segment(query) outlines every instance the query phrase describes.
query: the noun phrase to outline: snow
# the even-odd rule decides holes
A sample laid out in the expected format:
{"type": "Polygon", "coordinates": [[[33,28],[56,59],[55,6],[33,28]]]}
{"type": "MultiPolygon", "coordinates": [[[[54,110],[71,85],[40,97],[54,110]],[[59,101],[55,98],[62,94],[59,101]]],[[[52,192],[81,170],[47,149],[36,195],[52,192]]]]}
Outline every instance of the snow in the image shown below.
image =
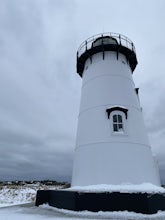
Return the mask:
{"type": "Polygon", "coordinates": [[[38,189],[59,189],[62,187],[60,186],[50,186],[48,187],[44,185],[40,186],[36,184],[28,184],[30,185],[20,186],[4,186],[0,188],[0,207],[10,206],[15,205],[21,204],[30,203],[35,201],[36,195],[38,189]]]}
{"type": "Polygon", "coordinates": [[[165,189],[162,187],[157,186],[150,183],[144,183],[136,185],[131,184],[127,183],[122,183],[124,184],[116,185],[111,185],[101,184],[97,185],[81,186],[76,186],[66,189],[71,191],[88,192],[113,192],[130,193],[165,193],[165,189]]]}
{"type": "MultiPolygon", "coordinates": [[[[158,213],[150,215],[146,215],[138,213],[130,212],[126,211],[112,212],[108,212],[98,211],[100,212],[81,211],[79,212],[55,208],[50,206],[46,204],[42,205],[39,207],[34,207],[34,202],[37,189],[38,191],[38,186],[30,185],[32,186],[16,187],[11,188],[5,186],[0,189],[0,200],[1,206],[5,206],[0,208],[0,220],[44,220],[54,220],[52,219],[61,220],[67,220],[72,219],[76,220],[95,219],[100,219],[123,220],[165,220],[165,211],[159,211],[158,213]],[[29,204],[22,204],[27,203],[29,204]],[[22,205],[15,205],[20,204],[22,205]]],[[[108,191],[111,192],[115,191],[128,192],[149,192],[164,193],[165,191],[162,187],[158,187],[148,183],[137,185],[126,184],[118,185],[97,185],[82,187],[72,187],[68,190],[75,190],[91,192],[95,191],[100,192],[108,191]]],[[[56,186],[50,189],[55,189],[60,188],[60,186],[56,186]]]]}
{"type": "Polygon", "coordinates": [[[92,220],[99,219],[124,220],[165,220],[165,212],[158,212],[157,214],[149,215],[139,214],[132,212],[125,211],[119,212],[97,212],[95,213],[87,211],[75,212],[74,211],[60,210],[56,208],[51,207],[47,205],[43,205],[39,207],[30,206],[32,207],[23,207],[21,206],[4,208],[0,208],[0,219],[3,220],[33,220],[55,220],[53,219],[60,220],[73,220],[71,219],[77,220],[94,219],[92,220]]]}
{"type": "Polygon", "coordinates": [[[3,187],[0,191],[0,207],[5,206],[16,204],[26,203],[34,201],[36,193],[36,191],[35,190],[30,188],[16,189],[12,189],[5,187],[3,187]]]}
{"type": "Polygon", "coordinates": [[[149,220],[150,219],[154,219],[156,220],[161,219],[165,220],[165,212],[161,211],[157,212],[159,213],[149,215],[132,212],[124,211],[105,212],[101,211],[97,212],[83,211],[79,211],[79,212],[67,210],[55,208],[45,204],[46,205],[39,206],[45,209],[52,210],[58,213],[60,213],[66,216],[83,218],[92,219],[112,219],[117,220],[115,219],[124,220],[141,220],[145,219],[149,220]]]}
{"type": "Polygon", "coordinates": [[[119,107],[125,109],[126,110],[128,109],[124,107],[126,106],[118,105],[113,105],[109,107],[108,108],[108,109],[115,108],[115,107],[119,107]]]}

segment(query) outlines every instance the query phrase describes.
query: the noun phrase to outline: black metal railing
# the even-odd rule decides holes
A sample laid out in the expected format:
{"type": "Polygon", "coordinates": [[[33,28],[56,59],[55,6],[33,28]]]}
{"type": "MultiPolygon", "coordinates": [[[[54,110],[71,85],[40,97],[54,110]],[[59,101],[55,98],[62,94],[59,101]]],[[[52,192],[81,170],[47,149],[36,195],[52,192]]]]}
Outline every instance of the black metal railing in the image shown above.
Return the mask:
{"type": "Polygon", "coordinates": [[[81,44],[79,48],[78,49],[77,54],[77,58],[78,58],[85,52],[93,47],[93,42],[97,39],[103,37],[111,37],[115,39],[119,45],[123,46],[129,49],[135,53],[136,55],[136,52],[135,47],[132,41],[127,37],[121,34],[109,32],[105,32],[107,33],[103,33],[95,35],[89,38],[81,44]]]}

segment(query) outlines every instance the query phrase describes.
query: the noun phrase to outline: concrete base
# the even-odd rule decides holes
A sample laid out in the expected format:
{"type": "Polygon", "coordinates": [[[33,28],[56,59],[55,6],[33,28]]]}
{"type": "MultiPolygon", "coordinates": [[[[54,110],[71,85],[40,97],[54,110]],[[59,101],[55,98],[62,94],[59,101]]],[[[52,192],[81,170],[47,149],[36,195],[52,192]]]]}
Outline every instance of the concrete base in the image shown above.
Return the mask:
{"type": "Polygon", "coordinates": [[[108,192],[96,193],[92,193],[61,190],[37,190],[36,204],[34,205],[38,206],[46,203],[50,205],[57,208],[70,210],[77,211],[81,211],[86,210],[94,212],[103,211],[125,211],[125,210],[138,213],[148,214],[152,214],[156,213],[160,210],[165,210],[165,194],[159,194],[137,193],[126,193],[114,192],[110,193],[108,192]]]}

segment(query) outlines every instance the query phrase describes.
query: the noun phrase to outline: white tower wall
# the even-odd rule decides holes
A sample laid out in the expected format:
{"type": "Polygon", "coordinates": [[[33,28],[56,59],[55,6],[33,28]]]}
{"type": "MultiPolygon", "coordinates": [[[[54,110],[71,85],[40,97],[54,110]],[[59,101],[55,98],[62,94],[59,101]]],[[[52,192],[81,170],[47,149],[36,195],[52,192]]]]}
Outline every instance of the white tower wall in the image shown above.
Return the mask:
{"type": "Polygon", "coordinates": [[[118,61],[116,57],[116,52],[106,51],[103,58],[102,52],[97,53],[92,56],[92,63],[90,59],[86,60],[83,73],[83,77],[81,100],[79,117],[78,121],[77,136],[72,181],[72,186],[80,186],[102,184],[120,184],[125,183],[138,184],[146,182],[149,182],[156,185],[160,185],[160,182],[148,140],[143,120],[142,110],[141,109],[138,96],[135,91],[135,86],[132,77],[132,72],[130,66],[127,61],[125,56],[119,52],[118,61]],[[124,131],[118,132],[114,132],[113,129],[112,117],[114,112],[110,113],[109,118],[105,109],[116,107],[117,106],[128,110],[127,116],[122,112],[116,110],[115,114],[121,114],[123,119],[124,131]]]}

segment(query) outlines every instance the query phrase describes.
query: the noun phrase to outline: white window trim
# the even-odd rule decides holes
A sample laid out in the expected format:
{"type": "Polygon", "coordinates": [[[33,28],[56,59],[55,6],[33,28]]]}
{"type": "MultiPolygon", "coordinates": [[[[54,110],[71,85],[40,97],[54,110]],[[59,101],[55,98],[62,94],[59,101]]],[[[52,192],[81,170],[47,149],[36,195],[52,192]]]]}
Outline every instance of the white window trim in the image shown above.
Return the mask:
{"type": "Polygon", "coordinates": [[[113,111],[110,115],[110,124],[111,134],[117,136],[115,135],[120,136],[125,136],[129,135],[127,133],[127,122],[126,117],[124,113],[124,112],[117,110],[113,111]],[[118,131],[114,131],[113,126],[113,116],[115,115],[120,115],[122,116],[122,120],[123,130],[122,132],[118,131]]]}

